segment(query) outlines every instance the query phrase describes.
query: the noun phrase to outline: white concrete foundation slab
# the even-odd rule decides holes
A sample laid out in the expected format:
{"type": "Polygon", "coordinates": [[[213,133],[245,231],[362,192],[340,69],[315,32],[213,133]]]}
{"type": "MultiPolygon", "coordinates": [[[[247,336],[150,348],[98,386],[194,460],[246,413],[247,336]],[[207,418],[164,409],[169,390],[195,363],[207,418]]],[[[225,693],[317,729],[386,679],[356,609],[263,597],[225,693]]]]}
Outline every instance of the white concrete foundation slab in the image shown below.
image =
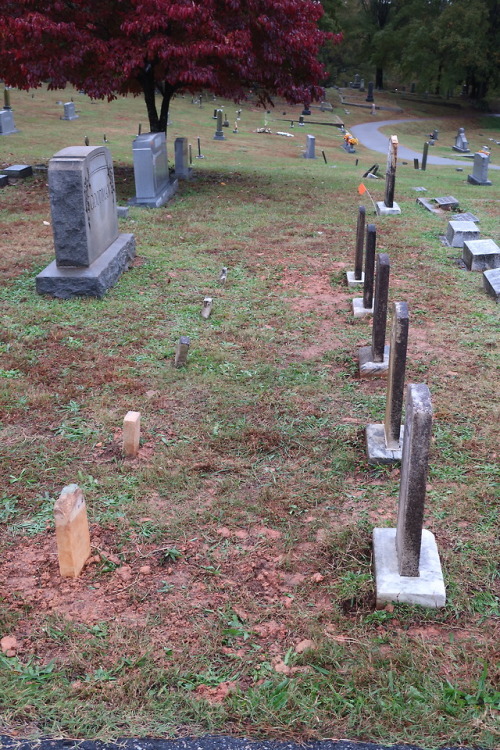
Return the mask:
{"type": "Polygon", "coordinates": [[[355,271],[346,271],[347,284],[349,288],[358,288],[363,287],[364,283],[364,272],[361,273],[361,279],[355,279],[355,271]]]}
{"type": "Polygon", "coordinates": [[[360,298],[353,298],[352,302],[353,310],[353,314],[355,318],[359,318],[368,316],[373,315],[374,307],[369,308],[365,308],[363,304],[363,297],[360,298]]]}
{"type": "Polygon", "coordinates": [[[376,204],[376,209],[377,215],[382,216],[399,215],[401,214],[401,210],[398,204],[394,200],[393,207],[387,207],[383,201],[377,201],[376,204]]]}
{"type": "Polygon", "coordinates": [[[386,378],[388,374],[390,346],[385,344],[384,349],[383,362],[377,362],[373,361],[372,346],[360,347],[358,351],[359,369],[360,378],[366,379],[371,378],[386,378]]]}
{"type": "Polygon", "coordinates": [[[399,576],[396,547],[396,528],[374,528],[373,533],[373,545],[375,576],[376,600],[376,608],[382,608],[389,602],[415,604],[426,607],[437,608],[444,607],[446,602],[446,595],[442,571],[437,546],[434,535],[429,531],[423,528],[421,547],[419,573],[418,577],[399,576]]]}
{"type": "Polygon", "coordinates": [[[404,431],[404,425],[401,426],[400,431],[399,447],[392,449],[387,447],[384,424],[368,424],[365,431],[368,463],[372,465],[378,465],[382,464],[387,465],[395,464],[401,462],[404,431]]]}

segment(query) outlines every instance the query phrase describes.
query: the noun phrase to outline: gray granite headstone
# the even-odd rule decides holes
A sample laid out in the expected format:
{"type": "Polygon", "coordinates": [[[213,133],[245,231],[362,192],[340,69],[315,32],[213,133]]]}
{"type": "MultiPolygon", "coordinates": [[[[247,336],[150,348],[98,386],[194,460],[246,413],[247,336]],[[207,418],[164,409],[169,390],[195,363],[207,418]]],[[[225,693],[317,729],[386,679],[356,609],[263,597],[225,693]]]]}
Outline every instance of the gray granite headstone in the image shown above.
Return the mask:
{"type": "Polygon", "coordinates": [[[146,133],[137,136],[133,142],[134,179],[135,179],[136,197],[130,200],[130,204],[154,207],[159,207],[165,204],[177,190],[178,180],[170,180],[168,166],[165,133],[146,133]]]}
{"type": "Polygon", "coordinates": [[[477,152],[474,155],[473,174],[467,176],[467,181],[471,184],[487,186],[492,184],[488,177],[488,171],[490,155],[482,152],[477,152]]]}
{"type": "Polygon", "coordinates": [[[175,165],[175,175],[177,178],[189,180],[192,175],[192,170],[189,165],[188,146],[188,139],[185,137],[177,137],[174,143],[175,165]]]}
{"type": "Polygon", "coordinates": [[[0,110],[0,135],[5,135],[19,132],[15,126],[14,120],[13,113],[11,109],[3,108],[5,109],[0,110]]]}
{"type": "Polygon", "coordinates": [[[303,154],[304,158],[309,159],[315,159],[315,136],[311,135],[306,135],[306,150],[303,154]]]}
{"type": "Polygon", "coordinates": [[[500,268],[494,268],[496,269],[487,270],[483,272],[483,283],[484,289],[488,295],[489,295],[498,302],[500,299],[500,268]]]}
{"type": "Polygon", "coordinates": [[[452,147],[455,151],[463,153],[469,153],[470,151],[467,138],[466,139],[465,131],[463,127],[458,129],[457,134],[455,138],[455,145],[452,147]]]}
{"type": "Polygon", "coordinates": [[[39,293],[65,298],[79,295],[100,297],[115,283],[135,255],[135,240],[133,234],[119,234],[113,169],[110,151],[104,146],[95,147],[67,147],[56,153],[49,163],[48,178],[56,260],[36,277],[36,288],[39,293]]]}
{"type": "Polygon", "coordinates": [[[385,180],[386,180],[384,201],[378,201],[376,204],[377,215],[387,215],[400,214],[401,211],[398,205],[394,200],[395,182],[397,164],[398,144],[398,139],[396,135],[392,135],[389,140],[385,180]]]}
{"type": "Polygon", "coordinates": [[[74,120],[80,117],[76,114],[74,102],[68,102],[63,105],[64,107],[64,114],[59,119],[66,120],[74,120]]]}
{"type": "Polygon", "coordinates": [[[480,223],[480,219],[472,213],[468,212],[461,213],[452,215],[452,220],[457,221],[465,221],[477,223],[480,223]]]}
{"type": "Polygon", "coordinates": [[[481,239],[477,240],[465,240],[463,246],[463,251],[462,258],[467,268],[472,271],[484,271],[486,270],[500,268],[500,247],[491,239],[481,239]]]}
{"type": "Polygon", "coordinates": [[[459,205],[459,201],[452,196],[443,196],[434,198],[434,200],[441,209],[446,210],[456,210],[459,205]]]}
{"type": "Polygon", "coordinates": [[[469,240],[476,240],[480,238],[480,231],[474,222],[462,221],[450,221],[448,224],[446,234],[446,240],[449,246],[454,247],[463,247],[464,241],[469,240]]]}
{"type": "Polygon", "coordinates": [[[374,308],[372,332],[372,362],[383,362],[384,356],[386,328],[390,270],[390,260],[388,254],[384,253],[379,253],[376,262],[375,294],[374,301],[374,308]]]}
{"type": "Polygon", "coordinates": [[[217,112],[217,123],[216,130],[213,140],[224,140],[226,139],[224,135],[223,126],[222,116],[223,114],[222,110],[218,109],[217,112]]]}

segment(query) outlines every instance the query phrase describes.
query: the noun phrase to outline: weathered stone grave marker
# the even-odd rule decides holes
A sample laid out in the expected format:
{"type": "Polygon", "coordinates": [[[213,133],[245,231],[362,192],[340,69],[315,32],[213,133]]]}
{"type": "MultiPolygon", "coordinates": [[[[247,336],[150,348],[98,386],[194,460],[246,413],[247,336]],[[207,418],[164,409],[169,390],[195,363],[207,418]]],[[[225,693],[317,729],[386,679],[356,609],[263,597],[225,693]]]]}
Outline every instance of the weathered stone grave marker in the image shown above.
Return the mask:
{"type": "Polygon", "coordinates": [[[390,259],[386,253],[379,253],[376,260],[375,291],[373,311],[372,342],[371,346],[361,347],[358,353],[360,378],[385,377],[389,366],[389,346],[385,345],[390,268],[390,259]]]}
{"type": "Polygon", "coordinates": [[[109,288],[114,285],[123,271],[128,267],[135,255],[135,240],[132,234],[119,234],[113,168],[110,151],[105,146],[91,147],[76,146],[62,149],[49,161],[48,178],[56,259],[36,277],[36,292],[66,299],[78,295],[102,297],[109,288]]]}
{"type": "Polygon", "coordinates": [[[363,264],[364,237],[365,233],[366,210],[365,206],[359,206],[358,213],[356,235],[354,271],[347,271],[346,273],[348,286],[350,288],[355,288],[364,284],[364,274],[362,270],[363,264]]]}
{"type": "Polygon", "coordinates": [[[126,457],[136,457],[139,451],[140,437],[140,423],[141,413],[137,411],[128,411],[124,418],[123,425],[123,452],[126,457]]]}
{"type": "Polygon", "coordinates": [[[192,169],[189,165],[188,146],[188,139],[185,137],[177,137],[174,142],[175,164],[175,175],[177,178],[189,180],[192,175],[192,169]]]}
{"type": "Polygon", "coordinates": [[[216,110],[217,114],[217,123],[216,130],[215,134],[213,138],[215,140],[224,140],[226,139],[223,132],[222,110],[216,110]]]}
{"type": "Polygon", "coordinates": [[[469,153],[470,151],[467,138],[466,137],[464,128],[460,127],[455,138],[455,143],[452,147],[452,149],[458,152],[465,153],[469,153]]]}
{"type": "Polygon", "coordinates": [[[85,500],[83,493],[77,484],[71,484],[64,487],[54,506],[54,514],[59,566],[61,577],[78,577],[91,553],[90,537],[85,500]]]}
{"type": "Polygon", "coordinates": [[[163,206],[171,198],[178,188],[178,179],[171,180],[169,174],[165,133],[144,133],[136,137],[132,143],[136,196],[129,200],[130,204],[157,208],[163,206]]]}
{"type": "Polygon", "coordinates": [[[487,186],[493,184],[488,178],[488,171],[490,156],[489,154],[478,152],[474,154],[473,173],[467,176],[467,180],[470,184],[487,186]]]}
{"type": "Polygon", "coordinates": [[[423,151],[421,163],[421,169],[422,171],[426,171],[427,160],[428,156],[429,143],[425,142],[423,147],[423,151]]]}
{"type": "Polygon", "coordinates": [[[446,599],[443,577],[435,538],[431,532],[423,528],[423,518],[432,424],[432,408],[429,390],[425,384],[410,384],[407,389],[406,416],[403,445],[397,528],[374,528],[373,535],[376,599],[376,606],[380,608],[389,602],[411,603],[434,608],[444,606],[446,599]]]}
{"type": "Polygon", "coordinates": [[[4,175],[6,175],[8,179],[12,179],[15,181],[29,177],[33,176],[33,168],[29,165],[20,164],[16,164],[5,168],[1,170],[4,175]]]}
{"type": "Polygon", "coordinates": [[[306,149],[303,153],[303,157],[307,159],[316,159],[315,152],[315,136],[311,135],[306,135],[306,149]]]}
{"type": "Polygon", "coordinates": [[[469,240],[476,240],[480,239],[480,231],[474,222],[468,221],[449,221],[446,232],[446,240],[449,246],[454,247],[463,247],[464,241],[469,240]]]}
{"type": "Polygon", "coordinates": [[[459,207],[459,201],[452,196],[440,196],[442,197],[437,197],[433,199],[440,209],[448,211],[455,210],[459,207]]]}
{"type": "Polygon", "coordinates": [[[383,424],[369,424],[366,428],[366,440],[368,459],[369,464],[391,464],[401,461],[402,445],[404,429],[401,424],[407,351],[409,320],[408,306],[406,302],[394,302],[393,307],[393,318],[389,352],[389,366],[387,380],[385,420],[383,424]]]}
{"type": "Polygon", "coordinates": [[[181,336],[178,342],[176,349],[174,362],[174,366],[178,369],[187,365],[187,361],[188,353],[190,345],[190,338],[187,336],[181,336]]]}
{"type": "Polygon", "coordinates": [[[483,286],[486,293],[493,298],[497,303],[500,299],[500,268],[494,268],[496,269],[487,270],[483,272],[483,286]]]}
{"type": "Polygon", "coordinates": [[[500,247],[491,239],[480,239],[478,240],[464,240],[462,258],[467,268],[472,271],[483,271],[500,267],[500,247]]]}
{"type": "Polygon", "coordinates": [[[197,145],[198,153],[196,157],[194,158],[201,159],[205,158],[203,154],[201,152],[201,141],[199,137],[197,139],[197,145]]]}
{"type": "Polygon", "coordinates": [[[63,108],[64,106],[64,114],[59,119],[64,120],[70,121],[78,119],[79,115],[76,114],[75,105],[73,101],[69,101],[71,102],[64,103],[63,108]]]}
{"type": "Polygon", "coordinates": [[[208,296],[204,298],[201,313],[202,318],[207,319],[210,317],[212,310],[213,302],[213,298],[208,296]]]}
{"type": "Polygon", "coordinates": [[[369,83],[368,81],[367,97],[366,97],[365,101],[370,103],[374,102],[374,82],[370,81],[369,83]]]}
{"type": "Polygon", "coordinates": [[[457,221],[467,221],[476,223],[480,223],[480,219],[476,216],[469,212],[465,212],[461,213],[452,215],[452,220],[457,221]]]}
{"type": "Polygon", "coordinates": [[[4,105],[2,110],[0,110],[0,135],[6,135],[19,132],[15,126],[13,114],[10,102],[10,95],[9,91],[6,87],[4,90],[4,105]]]}
{"type": "Polygon", "coordinates": [[[397,215],[401,214],[401,210],[399,206],[394,200],[395,183],[397,162],[398,144],[398,139],[396,135],[392,135],[389,139],[388,155],[387,159],[385,193],[384,201],[380,201],[376,202],[377,215],[397,215]]]}
{"type": "Polygon", "coordinates": [[[374,282],[375,260],[376,238],[376,228],[374,224],[368,224],[366,230],[365,257],[363,293],[363,298],[354,298],[352,301],[354,317],[363,317],[373,314],[373,294],[374,282]]]}
{"type": "Polygon", "coordinates": [[[227,278],[228,268],[224,266],[221,271],[219,278],[219,283],[224,286],[227,282],[227,278]]]}

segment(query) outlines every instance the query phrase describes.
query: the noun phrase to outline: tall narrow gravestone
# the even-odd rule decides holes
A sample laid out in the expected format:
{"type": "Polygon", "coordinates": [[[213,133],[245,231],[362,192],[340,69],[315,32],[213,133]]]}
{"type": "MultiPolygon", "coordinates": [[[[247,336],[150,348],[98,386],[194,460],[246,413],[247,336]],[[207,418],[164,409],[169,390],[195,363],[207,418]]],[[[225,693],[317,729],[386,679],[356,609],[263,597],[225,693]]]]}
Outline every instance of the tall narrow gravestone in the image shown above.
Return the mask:
{"type": "Polygon", "coordinates": [[[457,134],[455,138],[455,143],[452,147],[455,151],[463,153],[469,153],[470,151],[468,144],[468,141],[466,137],[464,128],[462,127],[458,129],[457,134]]]}
{"type": "Polygon", "coordinates": [[[368,224],[366,230],[365,263],[364,269],[363,298],[353,298],[352,303],[354,317],[361,317],[368,316],[373,314],[373,299],[376,241],[376,228],[374,224],[368,224]]]}
{"type": "Polygon", "coordinates": [[[362,270],[363,264],[364,238],[365,231],[366,211],[365,206],[359,206],[358,213],[356,233],[355,258],[354,265],[354,272],[350,271],[346,272],[348,288],[355,288],[363,285],[364,281],[364,274],[362,270]]]}
{"type": "Polygon", "coordinates": [[[443,577],[436,543],[433,533],[422,528],[432,424],[432,408],[429,390],[425,384],[410,384],[408,388],[405,408],[406,418],[403,445],[397,528],[374,528],[373,534],[376,598],[376,607],[382,607],[389,602],[402,602],[437,608],[445,605],[446,598],[443,577]]]}
{"type": "Polygon", "coordinates": [[[175,164],[175,175],[177,178],[189,180],[192,175],[192,169],[189,165],[189,158],[188,139],[185,137],[177,137],[174,142],[175,164]]]}
{"type": "Polygon", "coordinates": [[[213,140],[224,140],[226,139],[224,135],[223,126],[223,122],[222,118],[223,112],[219,108],[217,111],[217,123],[216,130],[213,140]]]}
{"type": "Polygon", "coordinates": [[[368,459],[369,464],[392,464],[401,460],[404,429],[401,425],[408,337],[409,319],[408,306],[406,302],[394,302],[393,307],[393,319],[389,353],[389,367],[387,381],[385,419],[383,424],[369,424],[366,428],[366,440],[368,459]]]}
{"type": "Polygon", "coordinates": [[[374,102],[374,83],[369,81],[368,85],[368,89],[367,96],[365,100],[365,101],[370,103],[374,102]]]}
{"type": "Polygon", "coordinates": [[[135,254],[135,240],[133,234],[119,234],[113,168],[110,152],[106,147],[77,147],[61,149],[49,162],[48,176],[52,221],[56,259],[36,277],[36,289],[38,293],[66,299],[78,295],[102,297],[108,289],[114,285],[123,271],[127,269],[135,254]]]}
{"type": "Polygon", "coordinates": [[[493,183],[488,178],[488,171],[490,155],[482,152],[478,152],[474,154],[473,174],[467,176],[467,180],[470,184],[488,186],[493,183]]]}
{"type": "Polygon", "coordinates": [[[316,159],[315,152],[315,136],[311,135],[306,135],[306,149],[303,153],[303,157],[307,159],[316,159]]]}
{"type": "Polygon", "coordinates": [[[170,180],[168,165],[165,133],[145,133],[137,136],[133,142],[133,156],[136,197],[128,201],[132,204],[156,208],[163,206],[171,198],[178,188],[178,180],[170,180]]]}
{"type": "Polygon", "coordinates": [[[65,486],[54,506],[54,512],[58,557],[61,576],[66,577],[78,577],[91,552],[90,537],[89,532],[85,499],[82,491],[76,483],[65,486]]]}
{"type": "Polygon", "coordinates": [[[389,256],[381,252],[377,257],[375,283],[375,293],[373,311],[372,342],[371,346],[361,347],[358,353],[360,378],[386,377],[389,363],[389,346],[385,346],[385,340],[390,270],[390,263],[389,256]]]}
{"type": "Polygon", "coordinates": [[[398,204],[394,201],[395,183],[397,162],[398,144],[398,139],[396,135],[392,135],[389,139],[386,173],[385,196],[384,201],[378,201],[376,204],[377,215],[396,215],[401,214],[401,210],[398,204]]]}

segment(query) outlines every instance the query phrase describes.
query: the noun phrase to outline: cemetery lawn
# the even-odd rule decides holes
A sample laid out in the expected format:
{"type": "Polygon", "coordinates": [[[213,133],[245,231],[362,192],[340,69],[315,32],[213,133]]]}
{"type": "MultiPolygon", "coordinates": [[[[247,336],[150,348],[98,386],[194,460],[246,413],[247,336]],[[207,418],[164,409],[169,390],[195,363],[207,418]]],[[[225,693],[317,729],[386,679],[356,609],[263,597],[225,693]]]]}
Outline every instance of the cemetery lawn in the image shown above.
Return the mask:
{"type": "MultiPolygon", "coordinates": [[[[424,526],[436,535],[447,587],[447,606],[440,611],[394,604],[375,610],[371,541],[373,526],[395,526],[400,469],[368,467],[364,444],[364,425],[384,420],[385,382],[357,378],[357,348],[370,343],[370,322],[353,318],[344,272],[352,269],[359,184],[369,166],[386,158],[358,146],[355,156],[344,153],[337,127],[290,128],[281,111],[297,121],[301,108],[276,107],[268,127],[293,133],[294,138],[252,132],[264,124],[263,112],[244,104],[238,134],[231,133],[236,105],[225,102],[231,124],[226,142],[213,141],[212,101],[200,108],[179,97],[173,104],[168,138],[170,155],[175,136],[200,137],[205,160],[193,160],[196,176],[161,210],[133,208],[119,228],[136,236],[138,258],[104,299],[57,300],[36,295],[33,279],[54,257],[45,166],[63,146],[110,140],[119,204],[134,194],[130,144],[144,113],[140,99],[94,103],[74,91],[79,120],[62,123],[57,100],[70,94],[41,90],[31,93],[10,92],[19,133],[0,139],[0,162],[38,164],[35,176],[1,191],[1,356],[0,635],[17,639],[9,655],[0,654],[0,731],[21,736],[100,737],[226,734],[265,738],[341,738],[440,746],[498,747],[499,672],[498,505],[498,306],[483,292],[481,276],[460,268],[460,251],[440,244],[450,215],[435,216],[416,205],[414,186],[426,186],[426,198],[451,194],[480,219],[482,236],[499,240],[500,173],[491,171],[492,187],[472,187],[455,167],[432,167],[421,173],[400,162],[395,183],[401,217],[374,218],[366,195],[367,219],[376,222],[379,248],[391,258],[390,300],[407,300],[410,311],[407,381],[429,385],[435,414],[424,526]],[[59,578],[52,507],[63,486],[76,481],[85,493],[91,527],[92,557],[77,580],[59,578]],[[139,457],[128,461],[121,456],[121,426],[127,410],[141,411],[142,435],[139,457]],[[171,365],[179,336],[191,336],[188,367],[179,371],[171,365]],[[317,161],[301,159],[308,132],[315,134],[317,161]],[[199,316],[204,295],[214,296],[213,312],[207,322],[199,316]],[[222,266],[228,266],[227,286],[216,283],[222,266]]],[[[464,124],[471,145],[480,145],[481,116],[435,108],[421,130],[440,129],[439,148],[449,156],[457,126],[464,124]]],[[[370,119],[369,110],[341,108],[332,93],[335,111],[350,126],[370,119]]],[[[429,105],[411,109],[406,101],[401,115],[380,111],[377,118],[428,116],[429,105]]],[[[375,201],[383,198],[384,180],[364,180],[375,201]]],[[[309,120],[328,121],[329,115],[316,109],[309,120]]],[[[499,147],[492,144],[493,162],[500,163],[499,147]]]]}

